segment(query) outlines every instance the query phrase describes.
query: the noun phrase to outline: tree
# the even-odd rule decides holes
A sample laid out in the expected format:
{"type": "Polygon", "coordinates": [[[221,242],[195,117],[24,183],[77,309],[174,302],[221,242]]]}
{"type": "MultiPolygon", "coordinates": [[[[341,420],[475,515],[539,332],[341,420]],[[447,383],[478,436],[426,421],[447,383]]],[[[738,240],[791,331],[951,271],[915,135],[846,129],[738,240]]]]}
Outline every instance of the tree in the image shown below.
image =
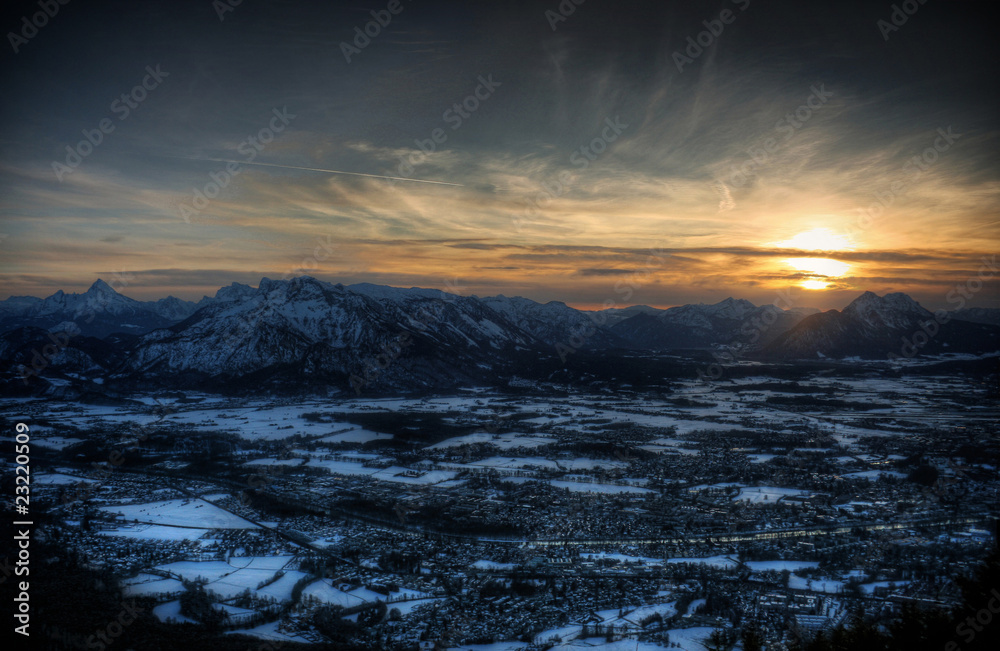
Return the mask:
{"type": "Polygon", "coordinates": [[[744,651],[761,651],[763,647],[763,637],[757,629],[748,627],[743,629],[741,636],[744,651]]]}

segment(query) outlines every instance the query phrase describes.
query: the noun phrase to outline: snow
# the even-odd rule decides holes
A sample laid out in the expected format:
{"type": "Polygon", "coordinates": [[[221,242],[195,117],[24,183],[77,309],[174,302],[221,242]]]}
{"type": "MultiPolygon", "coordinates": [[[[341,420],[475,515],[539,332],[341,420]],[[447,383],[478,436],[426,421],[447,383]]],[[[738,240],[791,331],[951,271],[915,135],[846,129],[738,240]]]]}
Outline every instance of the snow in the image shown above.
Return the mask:
{"type": "Polygon", "coordinates": [[[560,480],[553,480],[549,483],[556,488],[568,489],[572,492],[613,494],[618,493],[647,494],[656,493],[653,490],[641,487],[594,483],[575,482],[560,480]]]}
{"type": "Polygon", "coordinates": [[[904,580],[899,581],[881,581],[863,584],[860,585],[861,590],[866,594],[873,594],[876,588],[888,588],[892,584],[893,586],[900,587],[907,585],[912,581],[904,580]]]}
{"type": "Polygon", "coordinates": [[[433,604],[444,601],[444,598],[429,598],[425,599],[415,599],[407,601],[389,603],[388,608],[390,611],[397,608],[402,616],[408,615],[418,608],[422,606],[433,604]]]}
{"type": "Polygon", "coordinates": [[[461,446],[467,444],[484,443],[489,444],[503,450],[507,450],[520,447],[533,448],[555,443],[557,439],[516,433],[492,434],[485,432],[480,432],[458,437],[454,437],[430,446],[426,449],[435,450],[461,446]]]}
{"type": "Polygon", "coordinates": [[[793,589],[804,590],[808,590],[830,594],[836,594],[843,590],[844,584],[842,581],[830,579],[817,579],[810,581],[806,578],[793,574],[789,577],[789,587],[793,589]]]}
{"type": "Polygon", "coordinates": [[[303,599],[307,596],[311,596],[323,602],[334,605],[339,605],[347,608],[364,603],[364,600],[357,596],[342,591],[333,586],[331,580],[327,579],[322,579],[314,582],[305,587],[302,593],[303,599]]]}
{"type": "Polygon", "coordinates": [[[125,596],[149,596],[156,597],[177,594],[185,590],[183,583],[179,579],[165,578],[151,574],[139,574],[138,576],[122,581],[123,586],[122,591],[125,596]]]}
{"type": "Polygon", "coordinates": [[[435,484],[454,479],[458,473],[448,470],[433,470],[429,471],[415,470],[400,466],[392,466],[382,469],[375,467],[367,467],[362,463],[337,459],[331,460],[314,460],[311,465],[327,469],[331,473],[343,475],[358,475],[367,476],[378,480],[417,485],[426,485],[435,484]]]}
{"type": "Polygon", "coordinates": [[[94,480],[57,473],[48,473],[35,476],[32,481],[34,484],[69,485],[80,483],[93,484],[98,484],[99,482],[94,480]]]}
{"type": "Polygon", "coordinates": [[[773,571],[779,572],[786,570],[793,572],[801,569],[818,567],[818,562],[806,561],[798,561],[777,560],[773,561],[749,561],[745,563],[750,569],[756,572],[773,571]]]}
{"type": "Polygon", "coordinates": [[[375,592],[364,587],[358,587],[346,591],[334,586],[331,579],[318,579],[305,587],[302,592],[303,598],[308,595],[326,603],[349,607],[379,601],[388,602],[388,608],[399,608],[402,613],[406,613],[422,604],[431,603],[436,599],[430,599],[431,595],[416,590],[404,588],[398,591],[391,592],[388,596],[375,592]]]}
{"type": "Polygon", "coordinates": [[[160,525],[141,525],[124,526],[114,530],[105,530],[97,532],[99,535],[121,537],[135,539],[169,541],[196,540],[208,533],[209,529],[164,526],[160,525]]]}
{"type": "Polygon", "coordinates": [[[472,568],[484,570],[505,570],[512,569],[518,565],[515,563],[503,563],[486,560],[479,560],[471,565],[472,568]]]}
{"type": "Polygon", "coordinates": [[[81,439],[60,437],[56,436],[32,439],[32,443],[39,446],[60,450],[84,441],[81,439]]]}
{"type": "Polygon", "coordinates": [[[696,614],[699,608],[706,603],[706,599],[695,599],[690,603],[684,616],[685,618],[689,618],[696,614]]]}
{"type": "Polygon", "coordinates": [[[660,604],[648,605],[639,608],[632,612],[627,614],[623,619],[627,620],[639,625],[642,620],[652,615],[659,614],[665,619],[676,614],[677,610],[674,602],[660,604]]]}
{"type": "Polygon", "coordinates": [[[855,478],[877,479],[879,476],[884,475],[897,478],[904,479],[908,476],[905,473],[887,470],[870,470],[866,471],[862,471],[843,474],[844,477],[855,478]]]}
{"type": "Polygon", "coordinates": [[[280,621],[274,621],[249,629],[238,629],[233,631],[229,631],[225,634],[233,634],[246,635],[263,639],[284,642],[291,642],[308,643],[309,641],[304,638],[294,635],[289,635],[278,630],[281,623],[280,621]]]}
{"type": "Polygon", "coordinates": [[[581,553],[579,557],[590,559],[613,559],[623,563],[660,564],[664,562],[662,558],[647,557],[633,556],[619,553],[599,552],[594,553],[581,553]]]}
{"type": "Polygon", "coordinates": [[[394,437],[389,434],[379,433],[363,429],[356,429],[347,432],[336,434],[322,438],[320,441],[326,443],[365,443],[376,440],[388,440],[394,437]]]}
{"type": "Polygon", "coordinates": [[[300,458],[284,459],[282,460],[267,458],[247,462],[245,465],[279,466],[302,466],[307,460],[300,458]]]}
{"type": "Polygon", "coordinates": [[[809,494],[805,491],[790,488],[772,487],[747,487],[741,489],[739,494],[733,501],[747,501],[754,504],[763,503],[775,503],[780,501],[784,497],[809,494]]]}
{"type": "Polygon", "coordinates": [[[167,525],[185,527],[220,529],[256,529],[258,526],[242,518],[204,501],[185,499],[146,503],[99,507],[105,512],[123,514],[126,521],[137,520],[142,523],[167,525]]]}
{"type": "Polygon", "coordinates": [[[718,555],[717,556],[698,558],[672,558],[665,561],[672,564],[681,563],[703,564],[724,569],[732,569],[737,566],[737,562],[729,557],[718,555]]]}
{"type": "Polygon", "coordinates": [[[292,570],[286,571],[284,575],[276,581],[263,588],[256,590],[256,594],[263,598],[271,598],[278,602],[286,602],[291,601],[292,589],[297,581],[308,576],[305,572],[292,570]]]}
{"type": "Polygon", "coordinates": [[[706,651],[708,647],[702,643],[711,635],[714,629],[710,627],[695,627],[683,629],[672,629],[668,631],[669,637],[671,643],[677,643],[682,650],[686,651],[706,651]]]}

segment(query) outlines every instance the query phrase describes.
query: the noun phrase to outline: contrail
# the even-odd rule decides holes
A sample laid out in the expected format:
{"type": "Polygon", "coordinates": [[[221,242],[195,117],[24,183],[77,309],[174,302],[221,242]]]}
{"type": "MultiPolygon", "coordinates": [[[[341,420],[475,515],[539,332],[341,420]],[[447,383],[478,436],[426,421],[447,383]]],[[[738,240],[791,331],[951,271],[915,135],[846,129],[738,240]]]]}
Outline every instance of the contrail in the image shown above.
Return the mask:
{"type": "Polygon", "coordinates": [[[384,179],[389,179],[401,181],[434,184],[461,187],[466,187],[461,184],[431,180],[389,176],[325,169],[284,165],[213,158],[201,158],[174,156],[169,157],[182,158],[188,160],[195,160],[234,163],[242,165],[254,165],[290,169],[294,169],[310,171],[384,179]]]}

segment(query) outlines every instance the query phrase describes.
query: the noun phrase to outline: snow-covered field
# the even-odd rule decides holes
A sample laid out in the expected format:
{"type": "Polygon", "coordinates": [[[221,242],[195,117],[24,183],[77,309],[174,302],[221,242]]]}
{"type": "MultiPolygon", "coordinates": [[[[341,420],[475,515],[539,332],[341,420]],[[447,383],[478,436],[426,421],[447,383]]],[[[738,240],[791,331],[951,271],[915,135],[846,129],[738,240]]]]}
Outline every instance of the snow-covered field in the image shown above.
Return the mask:
{"type": "Polygon", "coordinates": [[[522,447],[527,448],[534,448],[557,442],[554,438],[515,433],[494,434],[480,432],[458,437],[451,438],[428,447],[427,449],[438,450],[469,444],[482,443],[488,444],[503,450],[522,447]]]}
{"type": "Polygon", "coordinates": [[[240,517],[202,500],[179,499],[156,502],[99,507],[104,511],[115,514],[122,514],[126,522],[137,521],[141,523],[165,525],[180,527],[191,527],[201,529],[256,529],[258,526],[240,517]]]}
{"type": "Polygon", "coordinates": [[[180,600],[174,600],[157,605],[153,609],[153,614],[160,622],[187,623],[197,623],[196,621],[180,613],[180,600]]]}
{"type": "Polygon", "coordinates": [[[416,485],[432,485],[455,479],[457,473],[450,470],[416,470],[400,466],[392,466],[385,468],[369,467],[360,462],[348,461],[340,459],[326,460],[315,460],[310,461],[311,466],[324,468],[333,474],[366,476],[377,480],[416,485]]]}
{"type": "Polygon", "coordinates": [[[386,440],[394,438],[390,434],[380,433],[364,429],[356,429],[350,431],[332,435],[319,440],[326,443],[365,443],[377,440],[386,440]]]}
{"type": "Polygon", "coordinates": [[[175,578],[165,578],[158,575],[142,573],[134,577],[122,581],[123,587],[123,593],[127,596],[145,596],[160,597],[180,594],[185,589],[183,583],[175,578]]]}
{"type": "MultiPolygon", "coordinates": [[[[98,535],[147,540],[178,541],[185,540],[197,540],[208,533],[210,529],[139,524],[123,526],[116,529],[99,531],[98,535]]],[[[215,541],[210,539],[209,543],[215,541]]]]}
{"type": "Polygon", "coordinates": [[[747,501],[751,503],[774,503],[779,502],[784,498],[790,496],[807,495],[806,491],[791,488],[771,487],[745,487],[740,490],[739,495],[734,499],[737,501],[747,501]]]}
{"type": "Polygon", "coordinates": [[[156,570],[191,581],[200,578],[207,581],[205,589],[223,599],[230,599],[247,590],[262,598],[266,598],[281,602],[290,600],[292,587],[296,581],[306,575],[295,570],[285,570],[284,575],[274,580],[278,571],[285,567],[293,558],[289,556],[277,556],[275,557],[233,557],[228,562],[220,561],[181,561],[157,566],[156,570]],[[258,589],[258,586],[266,582],[270,584],[258,589]]]}
{"type": "Polygon", "coordinates": [[[354,587],[347,585],[334,585],[330,579],[319,579],[306,586],[303,590],[303,599],[307,595],[326,603],[347,608],[365,603],[380,601],[387,602],[390,608],[399,608],[402,614],[404,609],[411,610],[423,603],[432,603],[431,595],[414,590],[405,588],[392,592],[387,596],[362,587],[354,587]]]}
{"type": "Polygon", "coordinates": [[[47,473],[37,475],[32,479],[32,483],[46,485],[71,485],[79,483],[94,484],[100,483],[94,480],[57,473],[47,473]]]}

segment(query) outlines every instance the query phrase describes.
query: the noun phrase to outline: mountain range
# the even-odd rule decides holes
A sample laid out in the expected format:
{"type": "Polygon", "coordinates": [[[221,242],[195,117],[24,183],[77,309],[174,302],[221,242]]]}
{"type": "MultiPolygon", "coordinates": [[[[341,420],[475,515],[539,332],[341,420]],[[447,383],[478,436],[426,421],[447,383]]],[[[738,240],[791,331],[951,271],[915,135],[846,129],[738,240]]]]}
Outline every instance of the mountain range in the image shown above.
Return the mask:
{"type": "Polygon", "coordinates": [[[258,287],[234,283],[195,303],[170,297],[145,303],[123,296],[99,279],[83,295],[58,292],[46,298],[14,297],[0,302],[0,365],[7,388],[36,381],[93,382],[121,387],[300,386],[319,384],[338,389],[413,390],[492,382],[519,374],[529,375],[547,360],[566,361],[567,354],[588,355],[701,351],[725,351],[748,359],[779,360],[857,357],[879,359],[951,352],[982,354],[1000,350],[1000,311],[980,308],[933,314],[905,294],[863,294],[841,310],[785,309],[732,298],[713,304],[682,305],[664,310],[643,306],[587,312],[554,301],[542,304],[525,298],[461,296],[431,289],[333,284],[305,276],[288,280],[262,279],[258,287]]]}

